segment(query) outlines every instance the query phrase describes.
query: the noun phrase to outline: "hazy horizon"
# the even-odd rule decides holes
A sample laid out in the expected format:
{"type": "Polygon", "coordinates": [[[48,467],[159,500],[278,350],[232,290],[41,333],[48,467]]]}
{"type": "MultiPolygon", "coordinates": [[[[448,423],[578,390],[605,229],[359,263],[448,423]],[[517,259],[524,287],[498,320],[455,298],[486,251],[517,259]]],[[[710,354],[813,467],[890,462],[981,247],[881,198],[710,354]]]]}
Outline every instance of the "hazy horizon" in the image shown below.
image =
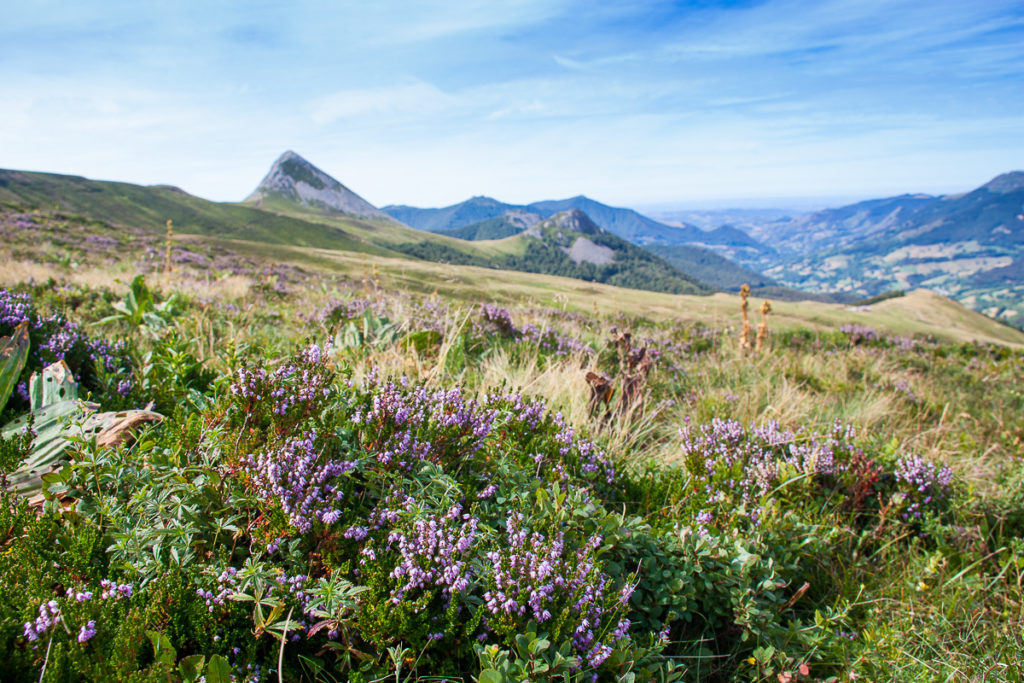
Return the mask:
{"type": "Polygon", "coordinates": [[[784,206],[790,197],[809,205],[920,192],[939,194],[965,192],[1024,163],[1024,5],[1010,0],[983,3],[810,1],[589,3],[533,0],[509,6],[482,1],[326,7],[314,3],[246,5],[28,2],[8,7],[0,35],[0,58],[6,73],[0,85],[0,166],[146,184],[173,184],[203,198],[235,202],[248,195],[281,151],[295,150],[375,205],[446,206],[479,194],[519,203],[584,194],[611,205],[639,207],[784,206]]]}
{"type": "MultiPolygon", "coordinates": [[[[738,210],[779,210],[806,213],[829,208],[834,208],[869,200],[901,195],[922,193],[908,190],[885,194],[839,195],[826,194],[815,196],[800,195],[795,196],[735,197],[683,199],[673,201],[626,203],[617,203],[585,192],[570,196],[584,195],[593,200],[612,206],[632,209],[642,214],[653,217],[674,212],[708,212],[738,210]]],[[[520,204],[567,199],[569,195],[536,197],[518,201],[508,200],[499,193],[478,193],[444,204],[433,203],[415,204],[405,201],[398,201],[376,204],[377,208],[392,205],[405,205],[420,208],[444,208],[475,197],[485,196],[509,204],[520,204]]],[[[123,178],[89,176],[83,173],[59,172],[45,168],[24,168],[0,167],[5,170],[48,173],[77,176],[104,182],[123,182],[152,186],[163,185],[185,189],[180,183],[170,181],[145,183],[123,178]]],[[[245,196],[226,198],[213,197],[193,192],[188,193],[204,199],[221,202],[241,202],[256,186],[265,173],[253,179],[252,187],[245,192],[245,196]]],[[[937,196],[958,194],[971,191],[993,178],[989,178],[969,188],[957,188],[951,191],[925,193],[937,196]]],[[[335,178],[360,195],[360,193],[343,179],[335,178]]],[[[334,177],[330,169],[320,169],[334,177]]],[[[1008,169],[1007,173],[1021,169],[1008,169]]]]}

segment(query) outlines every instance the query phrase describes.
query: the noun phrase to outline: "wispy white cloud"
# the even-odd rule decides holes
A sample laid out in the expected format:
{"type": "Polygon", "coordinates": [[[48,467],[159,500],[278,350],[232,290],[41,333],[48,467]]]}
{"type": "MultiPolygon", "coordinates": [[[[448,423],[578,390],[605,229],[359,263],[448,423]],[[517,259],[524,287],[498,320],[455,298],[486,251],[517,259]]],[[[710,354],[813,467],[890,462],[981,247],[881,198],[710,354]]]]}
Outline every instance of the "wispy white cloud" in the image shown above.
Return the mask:
{"type": "Polygon", "coordinates": [[[0,166],[60,171],[143,182],[170,182],[215,199],[243,197],[282,148],[295,148],[375,202],[451,203],[472,194],[492,194],[514,202],[584,193],[621,204],[707,197],[828,194],[945,189],[1021,165],[1024,149],[1024,9],[1017,0],[970,3],[953,0],[769,0],[751,3],[549,0],[497,3],[484,0],[407,2],[250,4],[245,11],[186,0],[171,4],[41,0],[7,7],[0,31],[0,99],[0,166]]]}
{"type": "Polygon", "coordinates": [[[517,116],[533,116],[545,112],[547,108],[539,99],[535,98],[531,100],[513,104],[504,108],[494,111],[485,117],[489,120],[497,120],[517,116]]]}
{"type": "Polygon", "coordinates": [[[341,91],[317,98],[310,104],[310,117],[318,125],[332,124],[343,120],[363,117],[389,117],[415,115],[419,116],[436,114],[458,104],[460,98],[445,93],[432,84],[417,81],[398,85],[367,89],[357,89],[341,91]]]}

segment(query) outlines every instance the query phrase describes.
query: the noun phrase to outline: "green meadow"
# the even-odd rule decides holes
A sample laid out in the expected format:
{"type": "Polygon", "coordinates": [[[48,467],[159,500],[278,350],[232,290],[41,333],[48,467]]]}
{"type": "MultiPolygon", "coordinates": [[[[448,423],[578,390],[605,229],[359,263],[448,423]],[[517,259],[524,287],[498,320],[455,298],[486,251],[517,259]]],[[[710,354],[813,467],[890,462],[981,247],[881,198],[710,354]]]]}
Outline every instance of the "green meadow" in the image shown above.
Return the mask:
{"type": "Polygon", "coordinates": [[[1021,680],[1022,657],[1024,334],[934,294],[918,290],[862,308],[811,302],[774,302],[765,317],[752,297],[745,340],[738,294],[671,295],[544,275],[404,259],[376,244],[353,252],[378,226],[323,223],[345,237],[292,239],[290,218],[239,206],[208,219],[220,225],[261,213],[243,234],[211,227],[163,234],[161,210],[141,204],[129,220],[86,220],[100,205],[53,210],[41,196],[36,207],[8,204],[0,216],[0,426],[0,606],[3,680],[184,681],[908,681],[1021,680]]]}

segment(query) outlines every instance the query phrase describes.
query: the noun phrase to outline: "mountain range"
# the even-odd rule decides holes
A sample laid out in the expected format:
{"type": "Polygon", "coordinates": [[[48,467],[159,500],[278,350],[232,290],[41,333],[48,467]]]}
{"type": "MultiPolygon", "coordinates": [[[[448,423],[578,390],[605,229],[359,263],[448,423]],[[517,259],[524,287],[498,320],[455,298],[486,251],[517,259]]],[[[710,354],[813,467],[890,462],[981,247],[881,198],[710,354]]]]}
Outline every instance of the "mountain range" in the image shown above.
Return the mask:
{"type": "Polygon", "coordinates": [[[911,194],[872,200],[798,216],[766,221],[749,226],[752,236],[773,247],[775,254],[734,254],[740,264],[761,272],[783,284],[805,290],[839,292],[865,297],[889,291],[924,287],[946,294],[977,310],[1018,325],[1024,320],[1024,172],[1016,171],[999,176],[967,193],[938,196],[911,194]]]}
{"type": "Polygon", "coordinates": [[[1024,222],[1016,217],[1024,211],[1024,171],[1002,174],[971,192],[940,196],[912,194],[872,200],[751,226],[750,231],[753,236],[767,242],[784,254],[806,254],[826,250],[841,250],[872,240],[880,246],[891,243],[912,244],[935,244],[974,240],[986,245],[1006,247],[1024,242],[1024,222]]]}
{"type": "Polygon", "coordinates": [[[157,232],[171,218],[177,231],[223,238],[370,253],[381,255],[563,275],[629,287],[684,293],[732,290],[747,282],[764,296],[848,301],[923,286],[948,295],[986,314],[1019,325],[1024,319],[1024,171],[1009,172],[968,193],[940,196],[909,194],[797,215],[783,215],[773,209],[701,214],[702,228],[683,221],[661,222],[630,209],[609,206],[584,196],[516,205],[481,196],[439,209],[392,205],[379,209],[292,150],[279,156],[257,187],[243,202],[210,202],[168,185],[144,186],[44,173],[0,170],[0,202],[10,207],[54,209],[115,225],[150,226],[157,232]],[[730,215],[743,229],[731,224],[712,225],[715,215],[730,215]]]}
{"type": "Polygon", "coordinates": [[[389,215],[407,225],[421,230],[451,234],[455,230],[509,215],[517,216],[532,215],[537,220],[548,218],[557,213],[573,209],[583,211],[594,221],[610,232],[635,244],[697,244],[742,246],[758,249],[765,248],[744,232],[727,227],[721,227],[708,231],[686,224],[671,226],[643,215],[631,209],[613,207],[581,195],[566,199],[540,201],[525,205],[508,204],[489,197],[476,196],[457,204],[441,208],[420,208],[403,205],[389,205],[381,209],[389,215]]]}
{"type": "Polygon", "coordinates": [[[279,156],[257,188],[241,203],[220,203],[198,198],[170,185],[143,186],[46,173],[0,170],[0,202],[13,208],[57,210],[90,220],[162,231],[166,220],[171,219],[178,233],[290,245],[372,253],[382,255],[567,276],[624,286],[673,293],[708,293],[714,290],[649,252],[608,232],[578,211],[555,212],[543,220],[525,217],[523,224],[532,228],[529,234],[517,233],[500,240],[470,241],[410,228],[382,211],[291,150],[279,156]]]}

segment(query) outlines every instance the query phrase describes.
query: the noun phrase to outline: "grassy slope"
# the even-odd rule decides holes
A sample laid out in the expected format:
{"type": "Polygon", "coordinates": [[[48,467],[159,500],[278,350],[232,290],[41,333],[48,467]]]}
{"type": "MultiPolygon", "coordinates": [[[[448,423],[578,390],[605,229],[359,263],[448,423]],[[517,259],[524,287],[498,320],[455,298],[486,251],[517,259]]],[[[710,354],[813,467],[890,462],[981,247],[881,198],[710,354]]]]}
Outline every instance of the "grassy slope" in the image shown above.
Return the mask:
{"type": "MultiPolygon", "coordinates": [[[[738,324],[738,298],[732,294],[721,293],[711,296],[673,295],[641,290],[635,290],[556,276],[465,266],[458,266],[328,250],[277,246],[231,241],[229,246],[238,252],[289,261],[327,273],[341,274],[356,279],[364,277],[368,268],[375,264],[386,287],[415,292],[437,292],[444,296],[464,300],[482,299],[505,302],[531,301],[589,312],[596,310],[603,314],[623,313],[648,317],[654,320],[678,320],[682,322],[701,322],[718,327],[738,324]]],[[[927,335],[953,342],[978,341],[1024,348],[1024,334],[964,307],[953,300],[925,290],[915,290],[904,297],[892,299],[867,309],[853,309],[843,305],[814,302],[774,302],[769,326],[782,329],[836,329],[847,323],[876,327],[901,335],[927,335]]],[[[752,310],[760,305],[755,297],[752,310]]]]}
{"type": "Polygon", "coordinates": [[[522,245],[513,242],[487,241],[474,244],[454,238],[418,230],[393,222],[361,219],[324,213],[287,202],[265,201],[258,206],[253,203],[220,203],[208,201],[167,186],[142,186],[126,183],[90,180],[82,177],[43,173],[0,170],[0,202],[31,208],[54,209],[112,223],[163,231],[165,220],[172,219],[176,233],[197,234],[213,237],[400,256],[389,247],[421,243],[434,244],[474,257],[483,259],[522,252],[522,245]]]}
{"type": "MultiPolygon", "coordinates": [[[[400,257],[385,246],[415,238],[471,250],[482,256],[518,253],[521,237],[471,243],[442,236],[423,233],[400,225],[322,216],[317,224],[293,215],[280,215],[238,204],[221,204],[194,197],[173,188],[147,187],[50,174],[0,171],[0,201],[34,205],[48,209],[58,204],[64,211],[104,217],[110,222],[162,230],[164,219],[172,218],[177,235],[186,240],[227,241],[233,249],[275,261],[295,261],[328,272],[362,276],[368,264],[375,263],[395,286],[428,292],[436,290],[463,299],[485,298],[508,301],[528,299],[589,311],[637,313],[655,318],[728,324],[735,319],[735,296],[722,293],[711,297],[660,294],[547,275],[424,262],[400,257]],[[375,236],[380,246],[369,243],[375,236]]],[[[972,311],[944,297],[923,290],[876,306],[869,311],[847,310],[844,306],[806,302],[776,302],[771,324],[787,328],[807,325],[824,330],[851,322],[884,328],[900,334],[926,334],[953,341],[975,340],[1024,346],[1024,334],[972,311]]]]}
{"type": "Polygon", "coordinates": [[[225,238],[399,256],[453,263],[470,263],[481,266],[505,264],[507,258],[524,256],[525,246],[519,237],[475,243],[413,229],[399,223],[386,220],[362,219],[320,211],[285,201],[268,200],[241,204],[210,202],[169,187],[149,187],[51,174],[0,171],[0,202],[46,209],[57,208],[66,213],[81,214],[84,220],[99,219],[109,223],[161,232],[165,220],[172,219],[176,232],[225,238]]]}
{"type": "Polygon", "coordinates": [[[339,214],[334,214],[303,206],[284,200],[265,199],[259,202],[245,202],[243,206],[250,206],[263,212],[298,220],[317,222],[349,231],[362,238],[374,242],[383,246],[424,241],[440,244],[454,248],[464,247],[459,240],[441,237],[406,226],[400,223],[381,220],[357,219],[339,214]]]}
{"type": "Polygon", "coordinates": [[[247,206],[214,202],[195,197],[175,188],[163,186],[149,187],[117,182],[95,181],[73,176],[0,170],[0,202],[47,209],[57,208],[62,211],[100,219],[111,223],[151,229],[155,232],[163,232],[166,219],[172,220],[175,232],[238,239],[255,240],[278,244],[297,244],[302,246],[351,250],[384,254],[386,250],[361,239],[363,230],[352,221],[312,222],[258,210],[247,206]]]}

